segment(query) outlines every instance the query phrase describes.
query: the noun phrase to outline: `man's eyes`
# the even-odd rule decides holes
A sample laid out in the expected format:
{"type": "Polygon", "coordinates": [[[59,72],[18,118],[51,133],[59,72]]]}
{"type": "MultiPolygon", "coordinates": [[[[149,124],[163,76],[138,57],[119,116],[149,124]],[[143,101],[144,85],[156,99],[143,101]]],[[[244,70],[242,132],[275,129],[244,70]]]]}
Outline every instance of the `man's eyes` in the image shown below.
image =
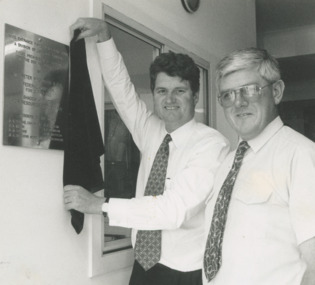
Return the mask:
{"type": "Polygon", "coordinates": [[[158,94],[162,95],[166,94],[166,90],[164,89],[159,89],[155,92],[158,94]]]}
{"type": "Polygon", "coordinates": [[[176,92],[178,94],[182,94],[186,92],[186,90],[184,89],[177,89],[176,92]]]}
{"type": "Polygon", "coordinates": [[[230,100],[231,99],[233,95],[231,94],[234,92],[229,91],[227,92],[222,93],[221,98],[224,100],[230,100]]]}
{"type": "MultiPolygon", "coordinates": [[[[180,95],[185,93],[186,91],[186,89],[175,89],[173,92],[173,94],[180,95]]],[[[169,92],[165,89],[157,89],[156,92],[157,94],[161,95],[165,95],[169,92]]]]}

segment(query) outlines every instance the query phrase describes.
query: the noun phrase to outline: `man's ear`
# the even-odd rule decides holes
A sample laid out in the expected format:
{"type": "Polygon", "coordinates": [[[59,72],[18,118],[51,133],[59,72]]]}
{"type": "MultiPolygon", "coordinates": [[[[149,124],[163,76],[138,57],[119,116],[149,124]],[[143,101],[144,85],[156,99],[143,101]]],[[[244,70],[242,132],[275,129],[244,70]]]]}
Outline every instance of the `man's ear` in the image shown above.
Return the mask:
{"type": "Polygon", "coordinates": [[[274,100],[276,105],[278,105],[281,101],[283,96],[284,88],[285,90],[285,85],[283,81],[282,80],[278,80],[278,81],[274,83],[272,88],[274,100]]]}
{"type": "Polygon", "coordinates": [[[195,107],[197,103],[198,103],[199,97],[199,92],[197,92],[193,94],[194,103],[195,107]]]}

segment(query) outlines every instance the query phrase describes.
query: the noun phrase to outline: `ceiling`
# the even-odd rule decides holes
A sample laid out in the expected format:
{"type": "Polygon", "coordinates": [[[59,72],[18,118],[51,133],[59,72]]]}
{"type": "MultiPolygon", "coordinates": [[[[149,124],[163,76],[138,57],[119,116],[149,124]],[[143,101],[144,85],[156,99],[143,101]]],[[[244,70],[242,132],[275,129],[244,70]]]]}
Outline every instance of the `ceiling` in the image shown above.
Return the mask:
{"type": "Polygon", "coordinates": [[[257,32],[260,33],[283,29],[292,28],[307,25],[315,25],[315,0],[256,0],[256,10],[257,28],[257,32]]]}

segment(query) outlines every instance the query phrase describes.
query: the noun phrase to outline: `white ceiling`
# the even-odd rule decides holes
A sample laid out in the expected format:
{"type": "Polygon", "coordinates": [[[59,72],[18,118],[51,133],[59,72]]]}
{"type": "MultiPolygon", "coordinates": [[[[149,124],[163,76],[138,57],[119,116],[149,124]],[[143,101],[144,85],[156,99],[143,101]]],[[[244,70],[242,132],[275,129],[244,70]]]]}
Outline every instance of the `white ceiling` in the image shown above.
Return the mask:
{"type": "Polygon", "coordinates": [[[315,25],[315,0],[256,0],[256,7],[257,29],[257,33],[262,33],[270,31],[297,27],[307,25],[315,25]]]}

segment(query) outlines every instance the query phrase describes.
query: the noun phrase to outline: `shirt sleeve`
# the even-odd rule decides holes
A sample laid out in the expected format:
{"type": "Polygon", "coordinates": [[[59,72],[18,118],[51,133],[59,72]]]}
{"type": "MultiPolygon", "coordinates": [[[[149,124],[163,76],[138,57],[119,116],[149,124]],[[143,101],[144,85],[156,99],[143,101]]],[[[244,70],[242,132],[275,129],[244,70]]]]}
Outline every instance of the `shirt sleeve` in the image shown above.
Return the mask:
{"type": "Polygon", "coordinates": [[[152,127],[152,123],[156,129],[158,125],[161,125],[161,121],[148,110],[145,103],[140,99],[131,80],[121,55],[117,50],[116,46],[112,38],[110,40],[97,44],[98,53],[100,58],[101,68],[104,82],[108,90],[113,103],[120,116],[131,133],[136,144],[140,150],[142,149],[144,142],[142,138],[146,136],[148,130],[152,127]]]}
{"type": "Polygon", "coordinates": [[[290,210],[293,226],[295,230],[298,244],[299,244],[315,236],[315,164],[315,144],[310,147],[306,147],[302,146],[298,148],[293,158],[291,168],[290,199],[290,210]]]}
{"type": "Polygon", "coordinates": [[[194,147],[194,155],[192,155],[183,169],[171,180],[166,180],[165,189],[163,195],[153,196],[146,196],[134,199],[127,199],[111,198],[108,207],[108,213],[110,225],[133,228],[140,230],[159,230],[174,229],[178,228],[205,208],[205,202],[212,189],[214,176],[218,166],[226,155],[228,148],[224,141],[213,138],[207,138],[200,142],[198,146],[194,147]]]}

